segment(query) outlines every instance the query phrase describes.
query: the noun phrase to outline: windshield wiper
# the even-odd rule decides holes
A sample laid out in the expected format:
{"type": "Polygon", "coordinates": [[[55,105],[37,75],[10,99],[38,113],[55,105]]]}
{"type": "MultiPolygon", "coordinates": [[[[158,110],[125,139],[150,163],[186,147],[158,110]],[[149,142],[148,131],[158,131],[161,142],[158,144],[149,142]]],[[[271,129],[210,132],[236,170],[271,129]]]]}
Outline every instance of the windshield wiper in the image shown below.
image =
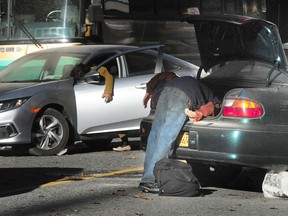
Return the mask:
{"type": "Polygon", "coordinates": [[[37,48],[43,48],[43,47],[35,38],[26,28],[18,19],[17,21],[17,18],[12,15],[11,16],[11,17],[16,23],[24,33],[34,44],[37,48]]]}

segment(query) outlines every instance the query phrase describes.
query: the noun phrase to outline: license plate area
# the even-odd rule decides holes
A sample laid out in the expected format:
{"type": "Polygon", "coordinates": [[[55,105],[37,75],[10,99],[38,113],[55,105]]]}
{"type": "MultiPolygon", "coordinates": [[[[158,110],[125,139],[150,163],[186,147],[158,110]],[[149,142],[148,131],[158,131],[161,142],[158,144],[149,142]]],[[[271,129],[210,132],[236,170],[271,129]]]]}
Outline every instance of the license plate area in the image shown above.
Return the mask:
{"type": "Polygon", "coordinates": [[[179,146],[182,147],[189,147],[189,148],[194,150],[198,150],[198,133],[194,131],[188,131],[190,132],[185,132],[183,133],[181,139],[180,137],[180,142],[179,146]]]}

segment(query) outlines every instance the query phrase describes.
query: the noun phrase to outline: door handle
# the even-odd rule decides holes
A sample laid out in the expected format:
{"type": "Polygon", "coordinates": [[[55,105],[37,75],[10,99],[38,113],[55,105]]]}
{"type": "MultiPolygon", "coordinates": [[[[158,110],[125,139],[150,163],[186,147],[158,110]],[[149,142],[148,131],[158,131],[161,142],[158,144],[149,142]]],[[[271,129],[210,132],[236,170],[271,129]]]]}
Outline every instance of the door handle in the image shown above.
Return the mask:
{"type": "Polygon", "coordinates": [[[141,84],[134,86],[138,89],[146,89],[146,83],[142,83],[141,84]]]}

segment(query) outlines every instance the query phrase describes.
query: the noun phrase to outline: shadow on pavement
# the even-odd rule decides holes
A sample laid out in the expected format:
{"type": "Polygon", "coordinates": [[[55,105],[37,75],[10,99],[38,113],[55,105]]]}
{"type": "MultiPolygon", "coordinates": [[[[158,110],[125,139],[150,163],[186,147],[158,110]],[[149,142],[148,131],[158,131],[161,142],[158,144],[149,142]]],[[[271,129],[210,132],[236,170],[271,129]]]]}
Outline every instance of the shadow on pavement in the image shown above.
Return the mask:
{"type": "Polygon", "coordinates": [[[262,192],[262,185],[266,172],[266,170],[258,168],[243,168],[242,171],[238,177],[228,188],[232,189],[241,190],[258,192],[262,192]]]}
{"type": "Polygon", "coordinates": [[[67,176],[75,175],[81,173],[83,169],[73,168],[45,168],[0,168],[0,197],[4,197],[28,192],[33,190],[44,184],[62,179],[67,176]]]}
{"type": "MultiPolygon", "coordinates": [[[[110,144],[106,145],[100,145],[95,144],[95,146],[91,145],[89,145],[89,146],[84,143],[80,143],[70,146],[65,154],[71,155],[76,154],[86,153],[102,151],[113,151],[113,148],[121,145],[121,141],[118,141],[116,138],[116,141],[112,141],[110,144]]],[[[30,156],[27,151],[20,152],[22,151],[17,149],[15,150],[11,149],[13,150],[4,150],[0,151],[0,156],[30,156]]],[[[129,141],[131,148],[132,152],[134,150],[140,150],[140,144],[139,140],[133,140],[129,141]]]]}
{"type": "MultiPolygon", "coordinates": [[[[97,145],[93,146],[89,145],[89,146],[84,143],[76,144],[70,147],[67,152],[66,154],[71,155],[73,154],[86,153],[98,151],[113,151],[113,148],[116,147],[121,146],[121,141],[118,141],[116,140],[107,145],[97,145]]],[[[132,151],[135,150],[140,150],[140,142],[137,140],[135,140],[129,141],[129,142],[132,151]]]]}

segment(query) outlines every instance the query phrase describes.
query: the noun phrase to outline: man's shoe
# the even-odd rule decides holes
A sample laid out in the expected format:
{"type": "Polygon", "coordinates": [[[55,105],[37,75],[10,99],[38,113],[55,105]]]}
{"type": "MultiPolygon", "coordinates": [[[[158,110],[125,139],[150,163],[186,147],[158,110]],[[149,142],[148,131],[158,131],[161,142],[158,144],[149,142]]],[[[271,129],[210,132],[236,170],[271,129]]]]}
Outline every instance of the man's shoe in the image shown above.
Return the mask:
{"type": "Polygon", "coordinates": [[[127,146],[118,146],[117,148],[113,148],[113,150],[118,152],[129,151],[131,150],[131,146],[129,145],[125,145],[127,146]]]}
{"type": "Polygon", "coordinates": [[[144,192],[149,193],[159,193],[159,189],[157,183],[145,182],[141,182],[138,187],[138,188],[144,192]]]}

